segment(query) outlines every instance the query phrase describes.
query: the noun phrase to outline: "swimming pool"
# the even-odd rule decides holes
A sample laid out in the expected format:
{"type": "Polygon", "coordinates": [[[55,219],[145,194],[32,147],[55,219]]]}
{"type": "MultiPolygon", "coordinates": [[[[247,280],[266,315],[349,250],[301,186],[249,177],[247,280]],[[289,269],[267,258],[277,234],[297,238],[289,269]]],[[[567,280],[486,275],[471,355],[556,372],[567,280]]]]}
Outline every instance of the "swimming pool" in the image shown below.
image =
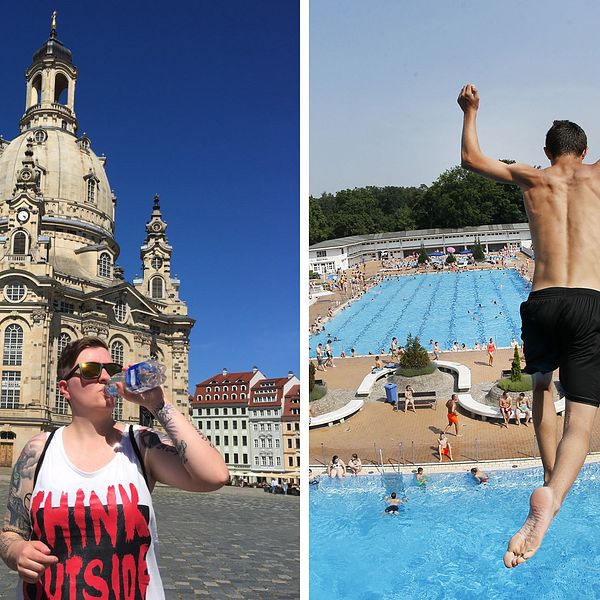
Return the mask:
{"type": "Polygon", "coordinates": [[[529,496],[533,488],[541,484],[542,470],[536,469],[491,472],[490,484],[477,485],[465,474],[432,474],[423,489],[415,484],[413,476],[389,475],[325,480],[310,489],[310,600],[341,598],[349,600],[448,600],[518,598],[539,599],[600,598],[599,508],[600,486],[600,465],[585,465],[546,536],[542,547],[530,561],[514,569],[505,569],[502,559],[508,540],[521,525],[527,513],[529,496]],[[399,516],[384,515],[384,496],[394,491],[409,498],[399,516]]]}
{"type": "Polygon", "coordinates": [[[422,344],[430,351],[429,339],[439,341],[441,350],[450,350],[454,341],[465,343],[468,349],[473,349],[475,342],[483,343],[493,337],[498,347],[509,347],[513,337],[520,342],[520,322],[519,306],[528,296],[531,286],[513,269],[438,273],[389,277],[338,313],[325,326],[327,331],[310,337],[311,356],[315,356],[316,345],[332,338],[335,357],[344,350],[348,356],[353,347],[357,355],[378,354],[383,350],[388,351],[392,336],[398,337],[399,345],[404,345],[408,334],[419,337],[422,344]]]}

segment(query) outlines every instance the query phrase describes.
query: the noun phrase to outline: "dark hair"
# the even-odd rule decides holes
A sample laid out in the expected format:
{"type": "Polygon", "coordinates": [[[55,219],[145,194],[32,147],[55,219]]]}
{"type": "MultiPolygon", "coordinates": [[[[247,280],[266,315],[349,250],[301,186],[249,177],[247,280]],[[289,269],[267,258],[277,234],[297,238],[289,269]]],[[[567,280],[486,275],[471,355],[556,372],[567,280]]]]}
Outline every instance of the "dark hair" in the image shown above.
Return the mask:
{"type": "Polygon", "coordinates": [[[572,154],[579,157],[587,148],[587,137],[584,131],[579,125],[567,120],[554,120],[552,127],[547,131],[545,144],[546,148],[553,157],[564,155],[572,154]]]}
{"type": "Polygon", "coordinates": [[[423,469],[422,467],[418,467],[417,472],[420,473],[424,470],[423,469]]]}
{"type": "Polygon", "coordinates": [[[392,492],[391,494],[391,498],[395,499],[396,497],[396,492],[392,492]]]}
{"type": "Polygon", "coordinates": [[[473,467],[471,470],[471,474],[472,472],[474,476],[476,472],[477,474],[477,467],[473,467]]]}
{"type": "Polygon", "coordinates": [[[332,463],[335,462],[336,459],[338,459],[338,455],[333,455],[332,459],[332,463]]]}
{"type": "Polygon", "coordinates": [[[62,380],[76,364],[75,362],[80,353],[85,349],[98,347],[106,349],[108,352],[108,346],[105,341],[100,338],[88,336],[72,342],[66,346],[59,357],[57,369],[58,381],[62,380]]]}

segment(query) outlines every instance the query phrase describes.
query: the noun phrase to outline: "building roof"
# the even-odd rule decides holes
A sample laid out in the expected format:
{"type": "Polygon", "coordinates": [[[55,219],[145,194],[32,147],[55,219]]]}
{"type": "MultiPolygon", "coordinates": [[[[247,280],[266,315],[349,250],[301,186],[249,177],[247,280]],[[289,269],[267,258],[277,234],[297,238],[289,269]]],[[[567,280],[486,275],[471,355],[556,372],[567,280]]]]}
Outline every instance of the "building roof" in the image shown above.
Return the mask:
{"type": "Polygon", "coordinates": [[[260,381],[252,388],[248,405],[251,408],[261,408],[280,407],[283,397],[283,388],[289,379],[286,377],[284,378],[278,378],[264,379],[260,381]],[[267,396],[272,397],[274,393],[274,399],[269,401],[261,401],[260,398],[267,396]]]}
{"type": "Polygon", "coordinates": [[[248,384],[254,375],[253,371],[246,372],[226,373],[227,374],[220,373],[209,378],[197,384],[197,387],[204,386],[202,387],[216,385],[243,383],[248,384]]]}
{"type": "Polygon", "coordinates": [[[250,389],[249,384],[252,378],[256,374],[252,371],[231,373],[225,372],[217,374],[196,385],[192,406],[196,407],[203,406],[247,406],[250,393],[250,389]],[[208,387],[219,386],[228,386],[232,385],[247,385],[247,390],[233,390],[229,389],[225,391],[221,389],[216,392],[218,399],[214,398],[215,392],[212,388],[210,392],[206,391],[208,387]],[[245,398],[240,398],[240,394],[245,394],[245,398]],[[202,400],[198,401],[198,395],[202,396],[202,400]],[[232,394],[236,395],[236,399],[232,399],[232,394]],[[206,399],[206,395],[210,395],[210,400],[206,399]],[[224,393],[228,398],[223,398],[224,393]]]}
{"type": "Polygon", "coordinates": [[[72,65],[72,52],[56,37],[56,30],[53,28],[47,41],[37,50],[33,56],[32,61],[34,63],[40,62],[44,59],[51,56],[64,61],[72,65]]]}
{"type": "Polygon", "coordinates": [[[478,232],[483,233],[492,231],[513,230],[523,231],[524,230],[529,230],[529,223],[515,223],[511,224],[497,224],[459,228],[432,229],[401,231],[359,235],[326,240],[310,246],[308,250],[313,250],[348,246],[361,243],[391,239],[412,238],[416,237],[435,236],[473,232],[478,232]]]}
{"type": "Polygon", "coordinates": [[[282,414],[282,418],[286,418],[293,420],[300,420],[300,385],[294,385],[287,393],[284,397],[283,409],[282,414]]]}

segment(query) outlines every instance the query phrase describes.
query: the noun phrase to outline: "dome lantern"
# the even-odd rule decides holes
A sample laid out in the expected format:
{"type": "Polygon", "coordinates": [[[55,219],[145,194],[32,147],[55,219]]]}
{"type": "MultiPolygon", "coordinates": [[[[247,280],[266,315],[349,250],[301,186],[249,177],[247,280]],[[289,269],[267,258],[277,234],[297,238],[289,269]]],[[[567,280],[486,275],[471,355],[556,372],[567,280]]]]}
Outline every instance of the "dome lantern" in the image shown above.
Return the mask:
{"type": "Polygon", "coordinates": [[[41,127],[50,128],[59,128],[74,134],[77,130],[77,122],[74,110],[75,85],[77,77],[77,70],[73,64],[71,51],[63,45],[57,37],[56,24],[56,10],[52,15],[51,31],[48,39],[33,56],[32,63],[25,74],[26,84],[26,110],[20,122],[20,131],[41,127]]]}

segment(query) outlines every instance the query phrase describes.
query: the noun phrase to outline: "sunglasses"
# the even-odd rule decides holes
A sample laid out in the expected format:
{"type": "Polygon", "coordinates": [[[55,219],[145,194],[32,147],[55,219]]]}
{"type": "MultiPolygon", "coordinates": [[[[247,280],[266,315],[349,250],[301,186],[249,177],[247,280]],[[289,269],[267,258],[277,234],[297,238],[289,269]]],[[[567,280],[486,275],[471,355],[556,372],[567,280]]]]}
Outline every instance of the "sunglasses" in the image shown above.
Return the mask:
{"type": "Polygon", "coordinates": [[[99,378],[104,368],[110,377],[122,372],[122,365],[115,363],[84,362],[76,365],[70,371],[63,379],[67,380],[74,376],[78,368],[79,370],[79,374],[82,379],[87,380],[94,380],[99,378]]]}

